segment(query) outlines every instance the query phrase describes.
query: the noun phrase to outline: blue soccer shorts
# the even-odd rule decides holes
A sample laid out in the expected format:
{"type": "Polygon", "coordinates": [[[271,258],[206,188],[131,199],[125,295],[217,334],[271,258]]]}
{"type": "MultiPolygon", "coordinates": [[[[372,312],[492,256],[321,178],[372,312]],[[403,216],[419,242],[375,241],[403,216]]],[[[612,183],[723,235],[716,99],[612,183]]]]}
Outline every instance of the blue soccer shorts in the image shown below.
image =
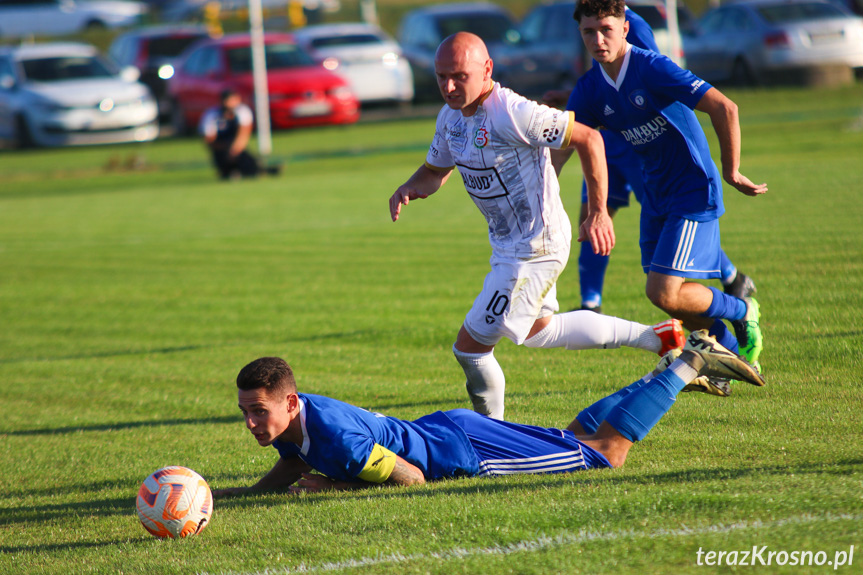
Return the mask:
{"type": "Polygon", "coordinates": [[[466,433],[479,461],[479,475],[539,474],[544,473],[560,473],[586,469],[611,467],[609,461],[600,453],[577,439],[571,431],[552,428],[545,428],[496,420],[465,409],[446,411],[447,416],[466,433]]]}
{"type": "Polygon", "coordinates": [[[698,279],[712,279],[721,277],[721,250],[719,224],[718,219],[702,222],[698,222],[675,216],[654,216],[647,214],[642,210],[640,243],[643,269],[645,273],[652,271],[667,275],[698,279]]]}

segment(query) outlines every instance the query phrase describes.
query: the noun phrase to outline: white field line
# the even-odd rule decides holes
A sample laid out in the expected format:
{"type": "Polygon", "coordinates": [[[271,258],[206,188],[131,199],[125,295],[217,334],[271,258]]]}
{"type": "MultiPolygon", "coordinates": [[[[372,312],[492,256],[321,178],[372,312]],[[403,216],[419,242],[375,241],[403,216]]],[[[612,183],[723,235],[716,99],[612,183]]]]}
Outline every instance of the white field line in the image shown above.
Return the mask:
{"type": "MultiPolygon", "coordinates": [[[[562,546],[598,541],[609,542],[620,540],[656,539],[666,537],[685,537],[721,533],[728,533],[752,529],[769,529],[792,525],[802,525],[825,522],[854,521],[863,521],[863,514],[838,514],[810,515],[806,514],[773,521],[764,521],[758,520],[691,528],[684,526],[678,529],[660,529],[649,531],[622,530],[602,533],[582,530],[572,533],[565,533],[553,536],[542,536],[538,538],[497,546],[474,548],[456,548],[442,551],[405,555],[397,553],[393,554],[312,565],[302,564],[294,568],[286,567],[267,568],[262,571],[245,572],[235,571],[221,572],[222,575],[283,575],[330,572],[352,568],[395,564],[432,559],[442,561],[486,555],[508,555],[514,553],[539,551],[562,546]]],[[[206,571],[197,575],[209,575],[206,571]]]]}

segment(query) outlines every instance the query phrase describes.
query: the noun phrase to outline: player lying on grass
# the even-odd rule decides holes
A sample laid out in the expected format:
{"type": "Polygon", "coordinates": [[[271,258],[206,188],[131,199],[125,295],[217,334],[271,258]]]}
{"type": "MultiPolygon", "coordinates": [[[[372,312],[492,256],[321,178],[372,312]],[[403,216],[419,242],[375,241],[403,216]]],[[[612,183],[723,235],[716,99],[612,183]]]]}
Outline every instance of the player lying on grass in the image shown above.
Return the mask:
{"type": "Polygon", "coordinates": [[[265,357],[244,366],[237,378],[239,404],[247,427],[261,446],[274,446],[281,456],[272,469],[253,486],[216,490],[216,497],[268,490],[289,488],[293,492],[313,492],[332,489],[353,489],[379,484],[411,485],[446,478],[524,473],[554,473],[586,469],[622,466],[633,443],[642,439],[675,402],[676,395],[691,381],[699,376],[731,378],[763,386],[764,380],[747,361],[719,345],[703,331],[691,333],[684,350],[671,352],[651,374],[584,409],[566,429],[545,428],[500,421],[463,409],[436,412],[411,422],[377,414],[324,396],[298,393],[291,368],[281,358],[265,357]]]}

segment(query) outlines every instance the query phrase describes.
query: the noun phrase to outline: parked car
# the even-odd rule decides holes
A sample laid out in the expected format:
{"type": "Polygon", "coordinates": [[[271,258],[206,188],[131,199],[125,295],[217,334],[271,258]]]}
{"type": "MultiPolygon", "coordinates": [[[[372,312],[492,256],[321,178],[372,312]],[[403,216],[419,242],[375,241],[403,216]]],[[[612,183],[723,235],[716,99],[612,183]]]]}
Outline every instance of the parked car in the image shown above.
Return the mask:
{"type": "Polygon", "coordinates": [[[74,43],[52,43],[0,48],[0,139],[22,148],[33,145],[50,146],[145,141],[153,140],[158,136],[157,109],[156,102],[145,85],[134,80],[135,69],[120,71],[109,61],[101,57],[95,47],[74,43]]]}
{"type": "Polygon", "coordinates": [[[753,0],[727,5],[707,12],[699,22],[697,34],[687,38],[686,51],[690,69],[705,80],[712,82],[728,81],[745,84],[767,81],[798,69],[835,64],[858,68],[863,67],[863,19],[835,3],[824,0],[753,0]]]}
{"type": "MultiPolygon", "coordinates": [[[[245,17],[248,12],[248,0],[173,0],[164,4],[160,13],[162,20],[166,22],[200,22],[206,19],[207,14],[216,9],[221,17],[232,15],[245,17]]],[[[301,0],[305,13],[334,12],[340,9],[340,0],[301,0]]],[[[273,17],[280,14],[286,16],[290,0],[261,0],[262,9],[265,17],[273,17]]]]}
{"type": "Polygon", "coordinates": [[[667,9],[663,0],[626,0],[627,6],[646,21],[652,28],[657,45],[661,53],[666,55],[682,67],[688,67],[683,41],[684,36],[691,33],[695,25],[695,19],[692,14],[680,0],[678,0],[676,13],[677,17],[678,29],[676,37],[676,44],[677,50],[672,50],[672,37],[669,30],[667,9]]]}
{"type": "Polygon", "coordinates": [[[108,50],[108,54],[120,67],[135,66],[140,72],[140,80],[148,86],[158,102],[160,119],[165,120],[170,119],[171,109],[171,101],[167,93],[167,81],[173,76],[177,58],[187,48],[199,40],[210,38],[207,29],[202,26],[183,25],[140,28],[124,33],[114,39],[108,50]]]}
{"type": "MultiPolygon", "coordinates": [[[[311,57],[298,46],[294,38],[287,34],[266,34],[265,47],[271,122],[273,128],[290,128],[326,124],[344,124],[356,122],[359,117],[359,103],[345,79],[314,62],[311,57]]],[[[229,88],[237,90],[245,103],[254,108],[254,96],[250,39],[249,34],[238,34],[199,42],[184,52],[173,77],[169,81],[168,89],[172,102],[172,122],[177,133],[188,133],[197,126],[203,113],[209,108],[219,104],[221,92],[229,88]]]]}
{"type": "Polygon", "coordinates": [[[577,23],[573,18],[575,0],[565,0],[548,3],[538,4],[524,16],[518,27],[519,36],[518,47],[526,59],[534,63],[534,85],[523,90],[523,94],[540,96],[548,89],[571,89],[590,64],[579,32],[577,23]]]}
{"type": "Polygon", "coordinates": [[[298,42],[312,57],[326,68],[343,76],[350,84],[352,89],[361,103],[390,102],[410,102],[414,95],[413,78],[410,65],[398,44],[377,26],[360,23],[343,23],[339,24],[325,24],[305,27],[292,32],[298,42]]]}
{"type": "MultiPolygon", "coordinates": [[[[518,54],[522,67],[529,65],[534,72],[519,84],[520,92],[529,95],[540,96],[548,89],[571,89],[577,80],[591,65],[591,59],[586,51],[578,29],[578,24],[573,18],[576,2],[572,0],[558,0],[551,2],[538,4],[525,15],[518,27],[518,42],[509,50],[518,54]]],[[[671,54],[665,6],[661,0],[628,0],[627,5],[635,12],[644,18],[653,29],[660,51],[667,55],[671,54]]],[[[677,12],[680,27],[692,26],[693,18],[685,6],[679,3],[677,12]]],[[[684,64],[682,53],[673,58],[679,64],[684,64]]],[[[682,46],[682,40],[678,39],[678,46],[682,46]]]]}
{"type": "Polygon", "coordinates": [[[0,0],[0,38],[8,39],[35,36],[70,35],[87,29],[114,28],[135,25],[148,9],[145,3],[129,1],[110,0],[88,1],[66,0],[0,0]]]}
{"type": "Polygon", "coordinates": [[[494,77],[503,84],[516,89],[519,79],[512,76],[525,73],[518,53],[510,49],[519,38],[516,24],[510,13],[501,7],[488,3],[440,4],[416,9],[407,13],[400,23],[397,39],[411,65],[414,78],[416,99],[438,99],[439,95],[434,67],[434,56],[437,48],[443,39],[458,31],[472,32],[483,39],[495,64],[494,77]]]}

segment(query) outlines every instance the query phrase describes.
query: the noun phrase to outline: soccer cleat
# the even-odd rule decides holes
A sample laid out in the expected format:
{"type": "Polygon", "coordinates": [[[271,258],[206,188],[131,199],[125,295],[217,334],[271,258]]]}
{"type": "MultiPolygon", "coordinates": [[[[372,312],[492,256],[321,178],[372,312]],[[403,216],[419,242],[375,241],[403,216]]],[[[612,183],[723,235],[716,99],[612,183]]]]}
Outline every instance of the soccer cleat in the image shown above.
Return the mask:
{"type": "Polygon", "coordinates": [[[652,328],[661,341],[661,348],[658,354],[663,357],[670,351],[674,349],[678,349],[683,347],[686,341],[682,326],[679,320],[673,318],[659,323],[652,326],[652,328]]]}
{"type": "Polygon", "coordinates": [[[602,314],[601,305],[591,305],[583,303],[580,308],[576,308],[572,311],[581,310],[588,311],[592,311],[598,314],[602,314]]]}
{"type": "Polygon", "coordinates": [[[753,297],[746,297],[742,300],[747,304],[747,311],[745,317],[739,320],[735,320],[731,321],[738,342],[740,353],[749,362],[754,365],[758,365],[758,360],[763,347],[763,339],[759,324],[760,316],[760,310],[758,302],[753,297]]]}
{"type": "Polygon", "coordinates": [[[748,276],[740,272],[738,272],[733,282],[727,285],[723,286],[724,292],[729,295],[742,299],[753,296],[757,291],[754,281],[748,276]]]}
{"type": "Polygon", "coordinates": [[[693,350],[699,354],[706,364],[699,369],[699,375],[705,375],[709,377],[743,381],[759,386],[763,386],[765,381],[762,375],[743,357],[732,352],[717,342],[714,338],[709,335],[707,330],[699,330],[691,333],[683,350],[693,350]]]}
{"type": "Polygon", "coordinates": [[[702,375],[693,380],[682,389],[682,392],[699,392],[722,397],[728,397],[732,392],[728,379],[704,376],[702,375]]]}
{"type": "MultiPolygon", "coordinates": [[[[728,379],[712,377],[701,375],[682,388],[684,392],[701,392],[717,396],[726,397],[732,394],[728,379]]],[[[654,377],[667,369],[682,353],[682,349],[673,349],[663,356],[652,373],[654,377]]]]}

